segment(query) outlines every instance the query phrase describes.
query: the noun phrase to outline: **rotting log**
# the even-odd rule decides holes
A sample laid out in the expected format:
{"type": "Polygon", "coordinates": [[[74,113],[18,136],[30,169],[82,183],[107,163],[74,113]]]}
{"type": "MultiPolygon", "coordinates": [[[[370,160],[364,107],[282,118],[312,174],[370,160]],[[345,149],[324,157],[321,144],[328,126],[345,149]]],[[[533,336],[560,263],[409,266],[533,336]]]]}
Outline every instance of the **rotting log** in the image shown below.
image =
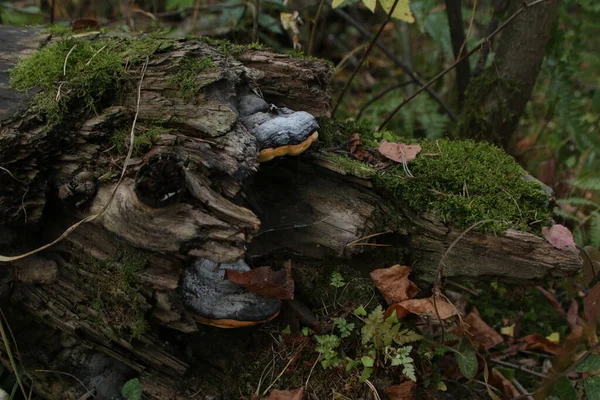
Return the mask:
{"type": "MultiPolygon", "coordinates": [[[[184,306],[180,287],[184,271],[199,257],[218,262],[232,262],[242,257],[258,262],[284,256],[319,266],[332,261],[370,263],[372,268],[401,263],[413,266],[419,280],[431,282],[445,252],[461,233],[430,213],[419,215],[395,203],[367,177],[353,176],[315,151],[259,165],[257,140],[239,120],[239,98],[252,92],[277,106],[327,117],[331,68],[324,62],[294,58],[264,50],[189,39],[181,41],[150,39],[139,53],[123,60],[124,69],[91,108],[78,97],[63,99],[78,90],[67,81],[53,84],[51,98],[64,100],[63,118],[51,120],[35,97],[51,90],[34,88],[25,93],[9,88],[9,70],[22,58],[62,40],[40,30],[2,27],[0,31],[0,212],[0,247],[3,255],[18,255],[50,242],[84,216],[102,213],[95,221],[81,225],[58,244],[42,252],[2,266],[2,296],[19,343],[20,357],[36,379],[35,389],[49,398],[81,398],[87,391],[75,381],[38,370],[56,370],[73,375],[103,399],[100,388],[120,386],[127,378],[140,375],[147,398],[167,399],[188,398],[195,392],[211,394],[225,386],[223,357],[241,357],[250,346],[246,333],[228,333],[199,325],[200,318],[184,306]],[[127,139],[136,116],[136,137],[154,132],[128,163],[126,175],[116,187],[125,156],[119,149],[127,139]],[[211,345],[213,352],[191,344],[217,337],[235,340],[235,345],[211,345]],[[370,243],[393,245],[387,248],[355,245],[361,238],[384,232],[370,243]],[[169,339],[186,335],[189,347],[174,347],[169,339]]],[[[576,254],[556,249],[535,234],[509,230],[500,235],[469,232],[444,259],[444,277],[490,278],[521,283],[570,275],[579,269],[580,261],[576,254]]],[[[91,32],[70,46],[107,38],[91,32]]],[[[136,39],[113,36],[109,39],[134,48],[136,39]]],[[[89,58],[110,56],[102,45],[89,58]]],[[[69,55],[63,54],[64,66],[76,53],[69,55]]]]}

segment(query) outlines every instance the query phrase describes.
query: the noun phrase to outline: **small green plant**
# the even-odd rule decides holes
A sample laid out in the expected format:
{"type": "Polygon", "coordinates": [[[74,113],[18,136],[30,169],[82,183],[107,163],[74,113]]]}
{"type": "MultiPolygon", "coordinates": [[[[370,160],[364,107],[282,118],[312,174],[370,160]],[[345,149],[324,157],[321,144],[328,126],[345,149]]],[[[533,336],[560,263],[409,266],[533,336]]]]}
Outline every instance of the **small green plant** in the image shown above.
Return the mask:
{"type": "Polygon", "coordinates": [[[343,277],[339,272],[333,272],[331,275],[330,286],[337,288],[340,288],[346,285],[343,277]]]}
{"type": "Polygon", "coordinates": [[[127,400],[140,400],[142,397],[142,387],[140,382],[138,378],[134,378],[126,382],[123,386],[121,393],[123,397],[127,400]]]}
{"type": "Polygon", "coordinates": [[[356,360],[349,357],[341,358],[339,349],[344,344],[343,340],[350,337],[355,328],[355,323],[350,323],[344,318],[332,318],[339,334],[315,335],[318,345],[316,349],[320,354],[322,367],[326,369],[346,364],[346,372],[362,366],[360,381],[365,381],[371,377],[374,367],[378,363],[383,366],[387,365],[391,367],[401,366],[403,374],[412,380],[416,381],[414,361],[410,354],[414,347],[402,345],[421,340],[422,336],[408,329],[401,329],[401,324],[395,314],[385,319],[383,309],[380,305],[368,315],[362,306],[355,310],[355,315],[359,318],[365,315],[364,324],[361,329],[361,346],[358,351],[356,360]]]}
{"type": "Polygon", "coordinates": [[[340,333],[340,337],[343,338],[349,337],[354,329],[355,325],[354,323],[348,323],[346,319],[345,318],[341,318],[337,317],[339,318],[332,318],[333,321],[337,327],[340,333]]]}

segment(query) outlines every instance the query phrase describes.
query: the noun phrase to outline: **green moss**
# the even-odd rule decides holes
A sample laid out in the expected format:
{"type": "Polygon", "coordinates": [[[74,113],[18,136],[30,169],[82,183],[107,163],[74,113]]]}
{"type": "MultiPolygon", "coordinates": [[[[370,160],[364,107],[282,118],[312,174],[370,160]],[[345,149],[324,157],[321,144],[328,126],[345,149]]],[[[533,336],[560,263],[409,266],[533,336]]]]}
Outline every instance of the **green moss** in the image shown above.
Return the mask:
{"type": "MultiPolygon", "coordinates": [[[[431,212],[437,215],[445,222],[460,228],[466,228],[477,222],[490,219],[500,221],[479,226],[480,231],[501,232],[511,227],[529,231],[538,231],[551,220],[547,196],[539,182],[524,180],[526,173],[515,160],[501,149],[486,142],[464,141],[452,141],[444,139],[436,141],[420,141],[422,148],[420,155],[407,166],[414,178],[408,176],[401,164],[376,172],[373,180],[376,187],[393,195],[400,205],[408,206],[418,212],[431,212]]],[[[334,144],[347,142],[347,138],[355,133],[359,133],[366,147],[376,147],[383,137],[389,140],[401,140],[389,132],[377,133],[361,124],[321,121],[321,126],[326,128],[326,139],[334,144]]],[[[344,164],[351,171],[358,168],[359,162],[346,157],[344,164]]],[[[343,156],[327,156],[340,162],[343,156]]],[[[404,140],[404,142],[418,142],[415,140],[404,140]]]]}
{"type": "Polygon", "coordinates": [[[231,41],[223,39],[215,39],[208,37],[204,36],[200,38],[201,41],[217,48],[220,53],[227,57],[231,57],[235,58],[249,50],[262,50],[268,48],[260,43],[251,43],[247,45],[241,45],[233,43],[231,41]]]}
{"type": "Polygon", "coordinates": [[[92,39],[65,37],[22,60],[10,71],[11,77],[10,86],[17,90],[27,91],[36,88],[42,89],[33,99],[32,110],[44,114],[50,125],[59,123],[63,120],[72,101],[83,101],[88,110],[95,110],[97,103],[101,101],[106,94],[116,89],[120,80],[126,72],[125,66],[139,63],[156,51],[163,50],[170,45],[172,41],[155,39],[148,37],[127,41],[115,38],[107,39],[92,39]]]}
{"type": "Polygon", "coordinates": [[[366,179],[372,178],[376,175],[377,171],[372,167],[362,162],[343,156],[331,153],[325,155],[326,158],[330,160],[337,165],[340,169],[348,174],[361,178],[366,179]]]}
{"type": "Polygon", "coordinates": [[[202,70],[215,67],[214,63],[210,57],[205,57],[201,59],[197,59],[192,57],[187,56],[182,58],[178,66],[178,72],[171,77],[171,82],[177,85],[183,99],[187,101],[191,100],[195,94],[197,85],[196,82],[198,75],[202,70]]]}
{"type": "MultiPolygon", "coordinates": [[[[141,127],[141,132],[136,132],[134,139],[134,144],[133,155],[141,155],[148,151],[158,138],[162,134],[170,130],[157,125],[153,125],[148,128],[141,127]]],[[[115,131],[111,137],[111,142],[115,147],[116,152],[122,155],[127,153],[130,140],[130,130],[123,128],[115,131]]]]}
{"type": "Polygon", "coordinates": [[[44,31],[47,33],[51,34],[54,36],[65,36],[69,35],[73,33],[72,27],[68,25],[64,25],[55,24],[47,26],[46,26],[44,31]]]}
{"type": "Polygon", "coordinates": [[[138,292],[140,284],[139,275],[146,266],[149,255],[138,251],[124,248],[118,250],[114,256],[106,260],[101,261],[81,258],[77,266],[77,271],[85,271],[80,280],[86,284],[82,289],[88,294],[89,308],[95,311],[95,315],[91,320],[96,327],[110,337],[120,337],[124,334],[128,334],[132,338],[137,338],[147,331],[148,325],[145,315],[146,304],[138,292]]]}

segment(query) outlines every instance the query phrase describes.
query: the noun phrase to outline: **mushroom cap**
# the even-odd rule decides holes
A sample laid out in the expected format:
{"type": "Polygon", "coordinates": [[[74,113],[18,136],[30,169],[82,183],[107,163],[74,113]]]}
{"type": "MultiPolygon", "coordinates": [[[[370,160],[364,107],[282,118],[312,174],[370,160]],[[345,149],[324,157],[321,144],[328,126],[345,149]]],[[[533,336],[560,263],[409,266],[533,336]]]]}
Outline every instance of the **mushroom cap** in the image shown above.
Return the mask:
{"type": "Polygon", "coordinates": [[[306,141],[319,127],[315,118],[310,114],[304,111],[291,112],[287,109],[282,109],[275,117],[270,119],[251,129],[259,144],[259,149],[274,148],[290,145],[295,145],[306,141]]]}
{"type": "Polygon", "coordinates": [[[281,300],[261,296],[255,293],[249,292],[241,286],[225,279],[225,269],[234,270],[240,272],[250,271],[250,267],[241,259],[234,264],[218,264],[206,259],[197,259],[193,264],[185,269],[182,286],[183,294],[182,298],[185,306],[194,313],[197,320],[201,323],[226,328],[249,326],[268,321],[274,318],[278,315],[281,305],[281,300]]]}

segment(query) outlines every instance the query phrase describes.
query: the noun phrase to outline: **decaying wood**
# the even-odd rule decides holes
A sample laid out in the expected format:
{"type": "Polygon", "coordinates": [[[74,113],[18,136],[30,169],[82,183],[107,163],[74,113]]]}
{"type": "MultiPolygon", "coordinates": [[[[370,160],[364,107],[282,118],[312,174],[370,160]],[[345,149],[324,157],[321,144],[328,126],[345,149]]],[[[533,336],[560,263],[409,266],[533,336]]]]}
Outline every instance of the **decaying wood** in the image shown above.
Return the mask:
{"type": "MultiPolygon", "coordinates": [[[[309,155],[259,165],[257,141],[237,119],[237,99],[242,93],[260,92],[268,102],[318,116],[328,115],[330,99],[327,93],[331,70],[322,62],[297,59],[263,50],[248,50],[232,59],[202,41],[181,41],[151,57],[142,83],[137,129],[144,129],[159,119],[163,132],[148,152],[131,160],[124,180],[115,188],[124,157],[111,152],[110,136],[118,129],[130,130],[135,113],[141,66],[131,68],[119,94],[95,113],[73,106],[66,123],[49,130],[43,117],[27,109],[35,90],[23,95],[8,88],[8,68],[53,38],[34,29],[0,28],[0,39],[7,38],[12,45],[0,50],[0,251],[14,255],[51,241],[81,217],[107,210],[92,223],[84,224],[51,249],[8,265],[2,264],[2,296],[16,310],[25,310],[30,319],[20,328],[27,330],[43,321],[43,334],[19,337],[22,359],[33,369],[60,370],[74,375],[90,388],[99,388],[98,372],[80,367],[100,363],[92,358],[108,355],[117,380],[141,374],[147,398],[166,399],[189,398],[192,383],[182,390],[181,378],[203,380],[190,365],[188,353],[167,346],[164,334],[190,335],[208,332],[181,303],[180,283],[183,272],[197,256],[224,263],[243,257],[259,260],[280,254],[316,262],[364,260],[373,254],[373,267],[402,263],[412,266],[420,280],[431,282],[445,252],[462,232],[448,227],[431,215],[413,215],[395,205],[367,179],[351,176],[322,159],[309,155]],[[216,67],[201,71],[196,78],[197,90],[191,99],[184,99],[169,76],[177,69],[183,57],[211,57],[216,67]],[[133,293],[110,282],[126,264],[119,255],[129,252],[143,254],[143,269],[136,278],[133,293]],[[151,328],[135,338],[126,335],[133,321],[132,309],[145,313],[151,328]],[[96,305],[101,300],[132,302],[132,308],[119,302],[102,308],[96,305]],[[388,248],[367,246],[371,243],[388,244],[388,248]]],[[[470,231],[444,259],[443,276],[477,278],[486,276],[516,282],[566,276],[580,269],[580,259],[574,254],[556,249],[535,235],[510,230],[497,237],[470,231]]],[[[51,398],[80,398],[88,390],[71,380],[39,372],[34,374],[39,392],[51,398]],[[60,393],[52,390],[52,383],[61,381],[60,393]]]]}

